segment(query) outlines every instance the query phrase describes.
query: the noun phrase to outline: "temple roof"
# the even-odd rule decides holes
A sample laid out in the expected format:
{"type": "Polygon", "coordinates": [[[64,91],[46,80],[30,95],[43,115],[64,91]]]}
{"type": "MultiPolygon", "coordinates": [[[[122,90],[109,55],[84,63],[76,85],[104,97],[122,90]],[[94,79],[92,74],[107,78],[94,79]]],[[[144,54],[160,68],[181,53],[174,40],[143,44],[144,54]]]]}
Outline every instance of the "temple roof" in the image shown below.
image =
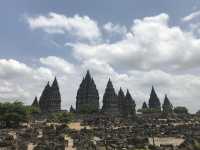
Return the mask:
{"type": "Polygon", "coordinates": [[[55,78],[52,85],[53,88],[59,88],[56,76],[55,78]]]}
{"type": "Polygon", "coordinates": [[[113,89],[114,91],[114,89],[111,79],[109,78],[106,88],[107,89],[113,89]]]}
{"type": "Polygon", "coordinates": [[[38,107],[39,105],[37,98],[36,96],[31,106],[38,107]]]}
{"type": "Polygon", "coordinates": [[[87,70],[86,76],[85,76],[81,82],[81,83],[77,92],[77,97],[86,97],[86,99],[89,95],[92,96],[97,96],[95,97],[99,98],[98,89],[97,91],[96,85],[93,79],[90,74],[89,70],[87,70]]]}
{"type": "Polygon", "coordinates": [[[86,82],[87,81],[91,81],[92,77],[91,79],[90,71],[88,69],[85,77],[86,82]]]}
{"type": "Polygon", "coordinates": [[[163,106],[171,106],[172,105],[168,98],[166,94],[165,95],[163,106]]]}
{"type": "Polygon", "coordinates": [[[149,108],[160,108],[160,104],[161,106],[160,101],[157,95],[153,86],[152,87],[152,88],[149,100],[149,108]]]}
{"type": "Polygon", "coordinates": [[[127,90],[126,95],[126,99],[128,102],[128,103],[132,104],[130,103],[135,104],[135,102],[132,97],[128,89],[127,90]]]}
{"type": "Polygon", "coordinates": [[[147,109],[148,107],[146,103],[147,102],[143,102],[142,109],[147,109]]]}
{"type": "Polygon", "coordinates": [[[120,89],[118,93],[118,97],[125,97],[124,93],[121,87],[120,88],[120,89]]]}

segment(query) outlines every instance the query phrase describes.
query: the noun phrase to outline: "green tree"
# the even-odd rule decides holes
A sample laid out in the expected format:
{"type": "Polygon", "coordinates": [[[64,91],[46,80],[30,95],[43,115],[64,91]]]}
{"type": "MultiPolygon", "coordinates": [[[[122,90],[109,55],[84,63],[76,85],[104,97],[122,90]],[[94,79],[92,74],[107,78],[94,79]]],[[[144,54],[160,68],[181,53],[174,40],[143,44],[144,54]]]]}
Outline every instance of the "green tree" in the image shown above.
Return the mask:
{"type": "Polygon", "coordinates": [[[13,103],[7,103],[9,102],[4,103],[0,103],[0,121],[5,122],[8,127],[14,126],[18,126],[20,122],[23,122],[27,120],[28,116],[26,111],[26,107],[24,106],[22,102],[16,101],[13,103]]]}
{"type": "Polygon", "coordinates": [[[12,103],[6,102],[4,103],[0,103],[0,121],[3,125],[5,123],[7,127],[15,127],[19,126],[19,123],[22,122],[27,122],[32,119],[33,114],[38,113],[40,112],[39,108],[34,107],[30,106],[25,106],[22,102],[16,101],[12,103]]]}
{"type": "Polygon", "coordinates": [[[56,112],[58,113],[53,113],[49,116],[48,120],[51,121],[63,123],[68,123],[73,120],[74,116],[72,113],[66,112],[56,112]]]}
{"type": "Polygon", "coordinates": [[[182,106],[179,106],[174,108],[174,112],[177,114],[188,114],[188,109],[187,108],[182,106]]]}

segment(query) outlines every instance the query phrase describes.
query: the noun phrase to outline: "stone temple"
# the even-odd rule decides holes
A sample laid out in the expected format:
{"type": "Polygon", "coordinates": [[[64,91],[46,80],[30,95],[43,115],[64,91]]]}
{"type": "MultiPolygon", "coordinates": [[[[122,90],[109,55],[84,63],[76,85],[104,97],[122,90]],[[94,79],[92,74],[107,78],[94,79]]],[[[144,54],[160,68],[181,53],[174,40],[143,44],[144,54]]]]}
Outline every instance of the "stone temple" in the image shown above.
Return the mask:
{"type": "Polygon", "coordinates": [[[149,100],[149,108],[152,109],[156,109],[160,111],[161,111],[161,104],[159,99],[157,95],[153,86],[152,87],[152,88],[149,100]]]}
{"type": "Polygon", "coordinates": [[[136,105],[129,91],[127,89],[126,96],[124,93],[122,89],[119,90],[118,94],[116,94],[111,79],[109,79],[103,96],[103,105],[101,110],[99,107],[99,94],[94,81],[92,77],[91,76],[89,71],[87,71],[86,75],[83,79],[79,87],[76,98],[76,110],[72,109],[74,107],[71,107],[71,112],[76,111],[76,113],[82,113],[99,112],[105,115],[123,117],[131,117],[135,116],[135,109],[136,105]]]}
{"type": "Polygon", "coordinates": [[[110,79],[109,80],[107,84],[107,88],[106,86],[105,92],[103,98],[103,104],[102,111],[104,114],[108,114],[118,116],[120,115],[120,111],[118,98],[116,94],[112,83],[110,79]]]}
{"type": "Polygon", "coordinates": [[[61,110],[61,95],[59,89],[59,87],[56,77],[55,78],[52,85],[50,86],[49,82],[48,82],[43,91],[40,97],[39,102],[38,102],[36,97],[32,105],[33,106],[37,106],[39,103],[39,107],[41,111],[42,112],[47,113],[52,112],[56,112],[61,110]]]}
{"type": "Polygon", "coordinates": [[[112,116],[127,117],[131,117],[135,116],[136,112],[135,108],[136,106],[135,102],[132,97],[129,91],[128,89],[125,95],[121,87],[118,93],[119,94],[116,94],[112,83],[110,79],[109,80],[107,84],[103,98],[103,102],[102,113],[112,116]]]}
{"type": "Polygon", "coordinates": [[[77,92],[76,101],[76,112],[79,113],[89,113],[98,112],[99,110],[99,94],[94,81],[90,74],[89,70],[88,70],[86,75],[83,79],[81,83],[77,92]]]}

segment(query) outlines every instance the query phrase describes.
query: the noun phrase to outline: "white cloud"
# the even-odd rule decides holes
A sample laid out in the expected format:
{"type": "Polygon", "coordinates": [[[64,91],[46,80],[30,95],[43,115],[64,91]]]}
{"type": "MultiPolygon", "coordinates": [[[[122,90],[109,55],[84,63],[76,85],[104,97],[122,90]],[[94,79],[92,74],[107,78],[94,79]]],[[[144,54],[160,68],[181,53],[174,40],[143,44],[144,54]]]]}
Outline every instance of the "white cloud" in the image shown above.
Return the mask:
{"type": "Polygon", "coordinates": [[[15,60],[11,59],[7,60],[8,59],[0,59],[0,83],[1,81],[0,90],[1,99],[5,99],[20,100],[24,101],[26,103],[30,102],[29,98],[38,92],[39,92],[39,88],[44,82],[45,81],[53,77],[52,71],[47,68],[40,67],[36,68],[33,68],[25,64],[15,60]]]}
{"type": "Polygon", "coordinates": [[[195,18],[199,17],[200,15],[200,11],[196,11],[194,12],[193,12],[190,14],[182,18],[182,21],[187,22],[193,20],[195,18]]]}
{"type": "Polygon", "coordinates": [[[115,33],[122,34],[122,35],[126,34],[127,30],[126,26],[122,26],[118,24],[116,25],[112,24],[114,23],[109,22],[107,23],[103,26],[103,28],[104,30],[109,33],[115,33]]]}
{"type": "MultiPolygon", "coordinates": [[[[60,86],[60,90],[62,95],[62,106],[64,109],[69,108],[71,104],[75,105],[75,99],[77,90],[80,83],[87,69],[90,69],[92,76],[93,76],[100,94],[100,100],[102,103],[102,98],[105,87],[109,77],[110,77],[113,82],[116,92],[118,92],[120,86],[124,89],[124,93],[128,87],[133,97],[137,103],[137,108],[140,108],[143,101],[147,101],[149,97],[150,91],[151,86],[154,85],[156,89],[161,101],[163,101],[164,95],[166,93],[168,94],[171,101],[174,105],[186,105],[193,112],[199,109],[200,105],[198,105],[199,97],[200,97],[198,89],[200,88],[200,78],[198,75],[184,74],[173,74],[165,72],[160,70],[142,71],[130,70],[125,73],[121,73],[117,71],[111,66],[103,61],[92,59],[85,61],[83,61],[81,65],[74,65],[74,71],[70,73],[66,73],[65,70],[66,65],[58,65],[56,69],[50,65],[45,63],[45,68],[42,61],[37,68],[34,68],[16,60],[9,61],[5,59],[0,61],[5,63],[0,63],[1,70],[5,74],[0,76],[0,94],[2,100],[16,100],[16,99],[24,101],[27,105],[31,103],[35,95],[40,96],[41,93],[47,81],[52,81],[55,75],[59,75],[57,77],[60,86]],[[8,65],[5,68],[5,64],[10,64],[8,65]],[[17,68],[19,69],[12,69],[17,68]]],[[[52,57],[56,60],[63,62],[65,64],[70,63],[61,58],[57,57],[52,57]]],[[[49,60],[52,56],[45,58],[41,58],[38,62],[42,60],[49,60]]]]}
{"type": "Polygon", "coordinates": [[[43,29],[45,32],[53,34],[54,33],[61,34],[68,33],[77,37],[78,38],[83,39],[81,38],[91,40],[100,38],[101,34],[101,33],[99,30],[97,22],[96,22],[92,20],[87,16],[84,16],[82,17],[78,15],[74,15],[73,17],[68,17],[60,14],[54,13],[49,13],[49,15],[47,16],[45,16],[29,17],[26,18],[28,23],[29,23],[31,29],[43,29]]]}
{"type": "Polygon", "coordinates": [[[37,61],[38,63],[37,67],[29,66],[23,63],[16,60],[10,59],[11,60],[4,59],[0,59],[0,83],[1,81],[0,88],[0,97],[1,101],[13,101],[18,100],[22,101],[26,104],[31,104],[35,96],[40,97],[42,91],[48,81],[52,82],[55,76],[57,76],[61,91],[63,100],[62,107],[66,109],[72,104],[75,98],[76,93],[76,89],[78,86],[79,78],[81,78],[80,74],[75,70],[74,66],[67,61],[61,58],[53,56],[50,56],[45,58],[41,58],[37,61]]]}
{"type": "Polygon", "coordinates": [[[0,94],[3,99],[21,99],[30,105],[35,95],[39,96],[47,81],[52,81],[56,74],[59,83],[62,96],[62,104],[63,108],[69,108],[70,104],[75,104],[76,93],[79,85],[87,69],[90,69],[100,93],[100,101],[102,101],[102,96],[109,77],[111,78],[117,92],[121,85],[124,90],[130,89],[131,93],[137,104],[137,108],[141,107],[142,102],[148,100],[150,92],[151,86],[154,85],[162,102],[166,92],[174,105],[186,105],[193,112],[200,108],[199,101],[200,95],[198,89],[200,89],[199,65],[200,63],[200,40],[194,36],[191,32],[187,32],[176,26],[169,26],[168,22],[170,18],[167,14],[161,14],[156,16],[139,19],[134,20],[132,26],[128,28],[122,25],[116,25],[110,22],[105,25],[98,26],[97,21],[91,20],[88,16],[81,17],[77,15],[73,17],[68,17],[50,12],[49,16],[41,16],[28,18],[31,29],[36,29],[40,28],[47,32],[66,33],[75,35],[75,41],[67,41],[67,45],[72,48],[73,58],[74,62],[69,62],[65,59],[54,56],[45,57],[38,59],[38,63],[35,68],[26,64],[15,60],[0,59],[0,94]],[[109,39],[109,34],[117,33],[122,37],[119,40],[108,42],[103,39],[109,39]],[[102,43],[80,41],[80,37],[95,41],[98,37],[102,43]],[[106,36],[102,31],[107,31],[106,36]],[[195,70],[195,73],[191,72],[195,70]]]}
{"type": "Polygon", "coordinates": [[[1,77],[12,78],[12,74],[9,73],[11,72],[15,72],[15,75],[19,75],[28,74],[31,72],[31,69],[26,65],[15,60],[11,59],[7,60],[5,59],[1,59],[0,62],[0,75],[1,77]]]}
{"type": "Polygon", "coordinates": [[[74,52],[74,56],[80,60],[86,60],[89,58],[94,58],[98,60],[103,60],[117,68],[121,67],[123,68],[148,70],[155,69],[170,70],[189,69],[199,67],[200,47],[200,40],[198,39],[191,33],[183,31],[180,27],[176,26],[171,27],[168,25],[169,17],[167,14],[162,14],[152,17],[147,17],[140,19],[135,20],[130,30],[130,32],[126,33],[125,37],[121,40],[111,43],[90,44],[84,43],[68,43],[67,45],[72,47],[74,52]]]}
{"type": "Polygon", "coordinates": [[[53,69],[53,70],[57,70],[57,72],[63,72],[61,73],[71,74],[75,72],[74,67],[74,65],[64,60],[64,59],[53,56],[49,56],[45,58],[40,58],[40,62],[45,65],[53,69]]]}

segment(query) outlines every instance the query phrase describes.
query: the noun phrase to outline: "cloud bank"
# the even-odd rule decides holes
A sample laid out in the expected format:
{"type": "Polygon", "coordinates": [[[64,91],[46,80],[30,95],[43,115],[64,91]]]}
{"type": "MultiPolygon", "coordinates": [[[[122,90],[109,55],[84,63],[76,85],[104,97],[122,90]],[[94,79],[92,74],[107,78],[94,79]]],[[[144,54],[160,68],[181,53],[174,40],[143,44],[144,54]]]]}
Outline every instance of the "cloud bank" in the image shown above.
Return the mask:
{"type": "Polygon", "coordinates": [[[109,22],[101,24],[87,16],[82,16],[76,15],[72,17],[54,13],[50,13],[47,16],[43,15],[32,17],[27,17],[27,22],[31,30],[41,30],[48,34],[64,35],[75,38],[66,42],[65,46],[71,49],[73,60],[69,61],[68,58],[61,58],[54,56],[50,56],[38,58],[37,67],[29,66],[22,62],[15,60],[0,60],[0,78],[2,85],[0,85],[0,94],[3,98],[7,99],[11,98],[15,99],[19,98],[30,104],[35,95],[39,96],[44,86],[48,80],[52,81],[55,75],[56,75],[60,84],[60,88],[63,101],[62,108],[69,108],[70,104],[75,104],[76,91],[87,69],[90,69],[100,93],[100,101],[102,101],[102,95],[109,77],[112,79],[117,92],[120,86],[125,90],[128,88],[137,103],[137,108],[140,108],[143,101],[147,101],[149,97],[151,86],[154,85],[162,102],[166,93],[167,93],[171,101],[175,105],[185,105],[189,107],[191,112],[199,110],[200,106],[199,100],[200,96],[199,92],[200,84],[199,68],[200,60],[200,39],[193,35],[192,31],[185,31],[178,26],[169,26],[170,17],[165,13],[153,16],[133,20],[132,25],[128,27],[124,25],[116,24],[109,22]]]}

